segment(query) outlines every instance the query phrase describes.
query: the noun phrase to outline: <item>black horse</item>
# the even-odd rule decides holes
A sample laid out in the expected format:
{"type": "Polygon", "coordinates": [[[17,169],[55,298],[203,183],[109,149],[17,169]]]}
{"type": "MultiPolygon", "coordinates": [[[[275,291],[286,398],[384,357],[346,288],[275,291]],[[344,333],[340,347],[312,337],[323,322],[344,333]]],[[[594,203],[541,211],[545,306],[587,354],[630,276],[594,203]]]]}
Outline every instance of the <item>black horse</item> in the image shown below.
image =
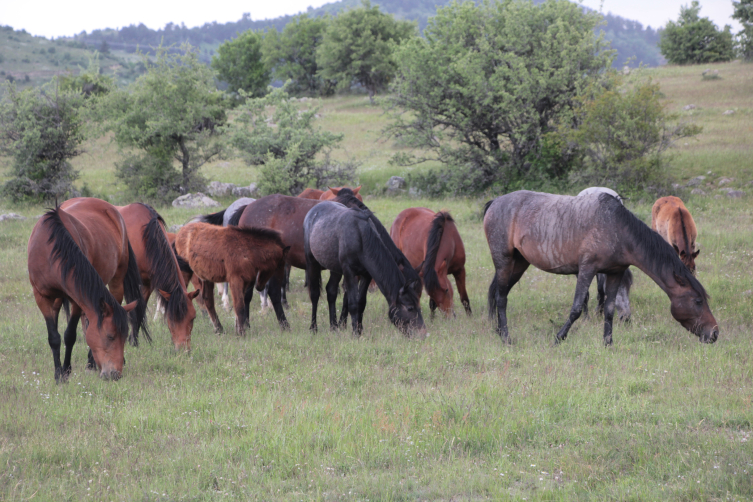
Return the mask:
{"type": "Polygon", "coordinates": [[[360,335],[362,328],[362,319],[366,304],[368,286],[373,278],[387,301],[389,319],[402,331],[425,337],[426,330],[421,313],[419,298],[415,289],[422,287],[406,277],[385,245],[374,223],[375,218],[368,210],[350,209],[339,203],[325,201],[318,204],[309,211],[304,221],[304,249],[306,260],[306,274],[312,306],[311,330],[317,331],[316,315],[321,286],[321,269],[330,269],[330,279],[326,287],[330,318],[330,327],[337,328],[335,303],[339,288],[340,279],[344,277],[348,310],[351,316],[354,335],[360,335]]]}

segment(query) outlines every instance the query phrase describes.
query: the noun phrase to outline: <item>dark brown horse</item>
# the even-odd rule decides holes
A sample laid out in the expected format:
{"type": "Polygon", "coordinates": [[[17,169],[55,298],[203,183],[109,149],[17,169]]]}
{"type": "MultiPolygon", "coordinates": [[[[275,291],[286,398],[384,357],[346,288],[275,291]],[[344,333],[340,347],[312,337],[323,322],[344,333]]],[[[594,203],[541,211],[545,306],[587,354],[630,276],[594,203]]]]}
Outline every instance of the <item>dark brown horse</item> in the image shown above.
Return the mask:
{"type": "Polygon", "coordinates": [[[141,294],[142,285],[134,254],[129,243],[126,226],[119,212],[110,204],[99,199],[79,198],[66,201],[63,205],[48,211],[34,226],[28,244],[28,263],[29,277],[36,302],[45,319],[55,367],[55,378],[58,382],[66,380],[71,370],[71,356],[79,320],[83,314],[85,339],[90,349],[88,367],[98,366],[102,378],[117,379],[121,377],[124,361],[124,347],[128,334],[129,314],[132,330],[131,341],[136,346],[140,328],[149,339],[145,324],[145,303],[141,294]],[[59,313],[64,301],[70,304],[70,318],[64,335],[65,357],[62,366],[60,359],[61,338],[58,329],[59,313]],[[124,307],[120,306],[124,296],[128,304],[124,307]]]}
{"type": "Polygon", "coordinates": [[[177,260],[167,236],[164,220],[150,205],[136,203],[117,208],[123,217],[129,235],[129,239],[137,261],[143,285],[143,296],[147,303],[151,294],[155,289],[162,300],[158,303],[165,309],[165,315],[175,348],[185,348],[190,350],[191,333],[196,313],[192,300],[198,295],[199,291],[187,293],[186,285],[177,260]]]}
{"type": "Polygon", "coordinates": [[[604,317],[604,344],[612,344],[612,326],[617,292],[625,271],[630,264],[638,267],[656,282],[670,298],[672,316],[703,343],[715,343],[719,334],[718,325],[708,305],[708,297],[703,287],[680,260],[670,245],[631,213],[615,198],[605,193],[573,197],[526,191],[518,191],[494,199],[485,206],[484,227],[495,268],[495,274],[488,293],[489,316],[498,315],[497,331],[505,342],[509,341],[506,315],[507,297],[511,289],[519,280],[530,264],[550,273],[578,275],[574,301],[567,321],[557,334],[556,342],[564,341],[572,324],[580,316],[589,286],[597,273],[606,273],[604,317]]]}
{"type": "MultiPolygon", "coordinates": [[[[244,335],[249,316],[248,307],[255,285],[258,290],[262,289],[273,275],[279,280],[283,280],[285,258],[289,249],[284,246],[278,232],[263,228],[252,228],[244,229],[233,226],[223,227],[198,222],[186,225],[178,232],[175,245],[177,252],[188,264],[193,272],[201,279],[201,290],[204,303],[217,332],[222,332],[222,327],[214,308],[214,283],[229,282],[236,316],[235,324],[236,332],[240,335],[244,335]]],[[[285,329],[288,325],[282,307],[278,302],[275,308],[280,325],[285,329]]]]}
{"type": "Polygon", "coordinates": [[[420,267],[425,288],[430,298],[430,309],[433,316],[437,307],[448,316],[454,315],[452,286],[448,278],[448,274],[453,274],[461,301],[467,314],[472,315],[465,283],[465,263],[466,257],[463,243],[453,220],[448,212],[435,212],[425,208],[408,208],[400,213],[392,225],[390,232],[392,239],[414,268],[420,267]]]}

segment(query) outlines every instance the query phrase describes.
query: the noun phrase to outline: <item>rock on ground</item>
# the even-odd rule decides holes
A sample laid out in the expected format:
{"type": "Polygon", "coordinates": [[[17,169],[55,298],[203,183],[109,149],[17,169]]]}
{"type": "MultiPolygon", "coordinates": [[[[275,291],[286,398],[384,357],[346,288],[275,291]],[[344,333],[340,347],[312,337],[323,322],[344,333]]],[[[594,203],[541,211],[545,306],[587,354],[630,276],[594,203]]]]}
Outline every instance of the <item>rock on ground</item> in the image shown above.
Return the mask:
{"type": "Polygon", "coordinates": [[[691,194],[702,195],[706,195],[706,192],[703,190],[699,188],[696,188],[691,191],[691,194]]]}
{"type": "Polygon", "coordinates": [[[686,185],[688,187],[697,186],[701,184],[706,178],[705,176],[698,176],[694,178],[690,179],[686,185]]]}
{"type": "Polygon", "coordinates": [[[0,215],[0,221],[13,220],[26,220],[27,218],[23,216],[16,213],[6,213],[8,214],[4,214],[0,215]]]}
{"type": "Polygon", "coordinates": [[[179,197],[172,202],[173,207],[193,208],[210,207],[219,207],[221,204],[200,192],[193,194],[187,194],[179,197]]]}

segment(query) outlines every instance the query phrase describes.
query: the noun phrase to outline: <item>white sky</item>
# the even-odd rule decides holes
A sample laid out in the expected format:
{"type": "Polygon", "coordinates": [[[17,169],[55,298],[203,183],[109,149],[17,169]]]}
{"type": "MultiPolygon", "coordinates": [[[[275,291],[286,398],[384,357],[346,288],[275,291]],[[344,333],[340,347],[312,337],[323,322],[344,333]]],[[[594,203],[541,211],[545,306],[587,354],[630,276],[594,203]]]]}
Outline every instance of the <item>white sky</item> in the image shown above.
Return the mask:
{"type": "MultiPolygon", "coordinates": [[[[239,20],[244,12],[249,12],[254,20],[271,18],[305,11],[308,6],[319,7],[329,0],[279,0],[272,2],[261,0],[244,1],[232,0],[205,3],[200,2],[165,0],[132,0],[124,2],[114,2],[98,0],[0,0],[0,25],[9,25],[16,29],[26,29],[30,34],[48,37],[70,36],[85,31],[90,32],[95,29],[116,28],[142,23],[151,28],[159,29],[169,22],[177,24],[183,23],[191,27],[214,21],[221,23],[239,20]]],[[[655,28],[662,26],[670,19],[677,19],[681,5],[690,4],[690,0],[584,0],[583,4],[594,9],[639,21],[645,26],[649,25],[655,28]]],[[[701,16],[708,17],[720,27],[732,23],[734,32],[739,31],[739,25],[731,20],[732,6],[731,0],[701,0],[701,16]]]]}

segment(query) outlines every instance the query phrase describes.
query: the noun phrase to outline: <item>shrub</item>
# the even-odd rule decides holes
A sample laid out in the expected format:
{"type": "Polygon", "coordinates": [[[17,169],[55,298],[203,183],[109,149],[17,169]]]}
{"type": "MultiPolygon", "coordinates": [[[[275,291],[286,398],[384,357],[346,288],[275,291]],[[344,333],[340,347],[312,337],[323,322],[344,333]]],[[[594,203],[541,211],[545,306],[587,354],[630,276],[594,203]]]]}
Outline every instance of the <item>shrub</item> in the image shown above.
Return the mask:
{"type": "Polygon", "coordinates": [[[698,64],[714,62],[729,61],[734,57],[734,48],[730,25],[725,26],[724,30],[719,30],[710,19],[699,17],[700,7],[698,1],[694,0],[690,7],[686,6],[681,7],[680,15],[677,22],[669,21],[663,30],[659,44],[662,55],[672,64],[698,64]]]}

